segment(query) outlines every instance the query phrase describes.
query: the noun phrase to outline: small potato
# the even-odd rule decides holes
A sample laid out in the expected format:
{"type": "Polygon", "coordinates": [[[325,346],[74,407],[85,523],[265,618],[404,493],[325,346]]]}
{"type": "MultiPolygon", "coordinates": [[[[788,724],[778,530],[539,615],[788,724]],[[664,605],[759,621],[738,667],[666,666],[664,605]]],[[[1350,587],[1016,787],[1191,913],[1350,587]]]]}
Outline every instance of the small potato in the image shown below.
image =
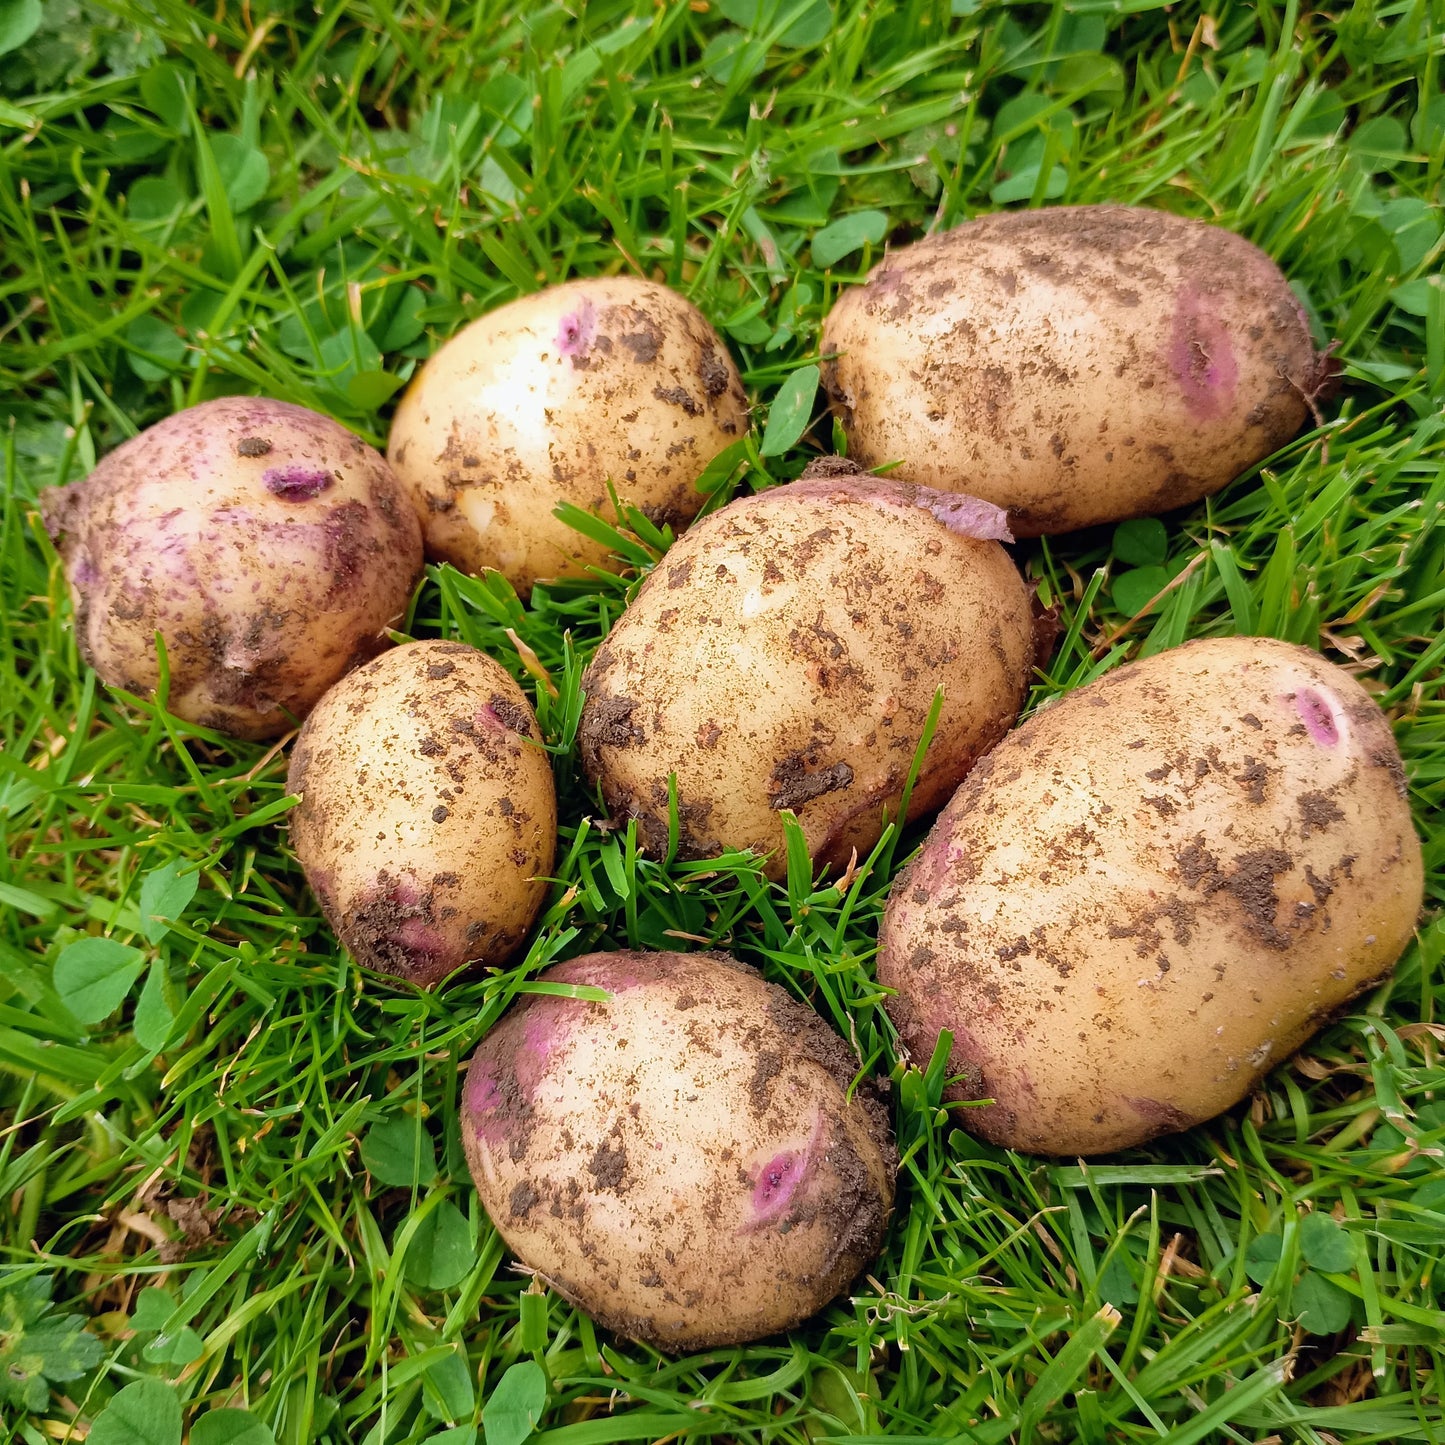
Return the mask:
{"type": "Polygon", "coordinates": [[[1209,1118],[1234,1104],[1345,1004],[1386,976],[1411,936],[1422,898],[1422,854],[1411,824],[1400,758],[1386,717],[1356,681],[1309,649],[1264,638],[1199,640],[1120,668],[1039,713],[1000,744],[967,779],[892,892],[880,937],[879,981],[898,993],[887,1005],[913,1058],[927,1060],[944,1028],[954,1035],[950,1072],[965,1079],[951,1097],[997,1101],[957,1115],[966,1128],[1007,1147],[1051,1154],[1091,1154],[1122,1149],[1209,1118]]]}
{"type": "Polygon", "coordinates": [[[556,802],[552,771],[532,709],[520,688],[497,662],[463,643],[428,641],[402,645],[348,676],[325,696],[301,731],[292,754],[287,787],[302,799],[290,816],[291,842],[329,922],[360,964],[429,988],[468,961],[502,963],[523,941],[544,899],[556,842],[556,802]]]}
{"type": "Polygon", "coordinates": [[[78,650],[106,683],[149,698],[161,683],[155,633],[164,639],[169,675],[168,707],[175,715],[239,738],[273,738],[294,726],[336,679],[386,646],[385,629],[402,615],[422,566],[421,533],[411,503],[381,456],[338,423],[298,406],[263,398],[227,397],[177,413],[116,448],[83,482],[41,494],[43,518],[64,562],[74,606],[78,650]]]}
{"type": "Polygon", "coordinates": [[[835,1298],[878,1253],[892,1206],[897,1159],[880,1093],[867,1077],[853,1087],[860,1063],[814,1012],[725,955],[618,952],[578,958],[541,974],[544,983],[598,986],[612,995],[605,1003],[538,994],[517,1003],[485,1038],[469,1066],[461,1107],[462,1142],[482,1201],[509,1247],[555,1289],[609,1329],[674,1352],[734,1344],[788,1329],[835,1298]]]}
{"type": "Polygon", "coordinates": [[[389,458],[421,509],[429,554],[468,572],[495,567],[525,596],[537,580],[582,574],[587,566],[615,566],[604,544],[587,539],[552,514],[561,501],[615,521],[607,486],[655,520],[682,531],[705,500],[694,485],[712,458],[748,430],[747,403],[738,374],[721,339],[693,304],[665,287],[629,276],[571,280],[510,303],[470,323],[425,364],[399,405],[389,442],[389,458]]]}
{"type": "Polygon", "coordinates": [[[768,872],[780,877],[786,866],[780,809],[794,810],[815,861],[840,868],[878,841],[886,808],[895,814],[937,689],[944,689],[943,709],[908,811],[915,818],[941,806],[974,761],[1008,730],[1023,701],[1034,654],[1030,593],[997,538],[1003,518],[996,508],[976,500],[854,475],[826,475],[739,499],[701,522],[672,548],[619,620],[587,670],[580,740],[583,764],[613,810],[637,817],[645,846],[659,855],[668,847],[669,776],[675,774],[680,856],[703,859],[737,847],[773,854],[768,872]]]}
{"type": "Polygon", "coordinates": [[[1323,379],[1306,320],[1283,275],[1264,252],[1224,229],[1145,208],[1101,204],[990,215],[892,253],[861,286],[843,292],[823,330],[824,382],[855,457],[868,467],[903,459],[893,476],[943,489],[965,491],[1005,506],[1017,536],[1055,533],[1180,507],[1212,493],[1295,436],[1323,379]]]}

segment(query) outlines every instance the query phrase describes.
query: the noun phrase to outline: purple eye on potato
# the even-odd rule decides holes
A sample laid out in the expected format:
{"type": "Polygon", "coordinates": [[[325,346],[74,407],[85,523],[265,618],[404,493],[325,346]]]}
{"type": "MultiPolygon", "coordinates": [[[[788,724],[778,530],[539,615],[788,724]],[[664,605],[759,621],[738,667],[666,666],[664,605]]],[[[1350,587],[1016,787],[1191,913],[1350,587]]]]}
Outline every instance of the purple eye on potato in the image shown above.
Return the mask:
{"type": "Polygon", "coordinates": [[[522,997],[487,1035],[470,1063],[461,1112],[462,1138],[480,1197],[503,1237],[520,1260],[602,1325],[674,1352],[742,1342],[785,1330],[828,1304],[872,1261],[882,1241],[892,1204],[897,1158],[881,1096],[846,1044],[810,1009],[725,955],[622,953],[591,955],[546,971],[541,983],[601,986],[610,994],[605,1003],[543,994],[522,997]]]}

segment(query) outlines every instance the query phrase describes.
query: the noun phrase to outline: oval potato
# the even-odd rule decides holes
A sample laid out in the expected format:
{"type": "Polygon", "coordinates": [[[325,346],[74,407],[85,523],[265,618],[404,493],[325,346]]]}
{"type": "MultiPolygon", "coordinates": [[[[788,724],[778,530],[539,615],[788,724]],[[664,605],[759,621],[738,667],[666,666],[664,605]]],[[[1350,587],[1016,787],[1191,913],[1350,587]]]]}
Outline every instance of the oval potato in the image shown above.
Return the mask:
{"type": "Polygon", "coordinates": [[[1180,507],[1212,493],[1296,435],[1322,379],[1306,319],[1283,275],[1263,251],[1222,228],[1144,208],[1098,205],[988,215],[893,253],[859,286],[843,292],[823,328],[824,382],[854,457],[869,468],[902,459],[893,477],[984,497],[1007,509],[1017,536],[1055,533],[1180,507]]]}
{"type": "Polygon", "coordinates": [[[302,729],[292,754],[287,788],[302,799],[290,815],[291,842],[329,922],[358,963],[429,988],[466,962],[501,963],[522,943],[545,897],[556,842],[556,803],[552,771],[530,703],[504,668],[478,650],[457,642],[425,641],[401,646],[348,676],[327,694],[302,729]]]}
{"type": "Polygon", "coordinates": [[[896,1156],[885,1110],[871,1079],[854,1084],[860,1065],[850,1049],[813,1011],[727,956],[620,952],[579,958],[542,973],[543,983],[601,986],[612,996],[604,1003],[536,994],[514,1005],[478,1048],[467,1075],[461,1110],[463,1144],[481,1199],[510,1249],[557,1290],[611,1330],[676,1351],[738,1343],[787,1329],[829,1303],[871,1261],[880,1247],[891,1207],[896,1156]]]}
{"type": "Polygon", "coordinates": [[[509,303],[473,321],[426,362],[401,401],[391,430],[388,455],[421,511],[429,554],[469,572],[497,568],[524,596],[538,580],[582,574],[587,566],[617,566],[604,544],[585,537],[552,514],[561,501],[615,522],[607,484],[657,522],[681,531],[703,505],[695,484],[711,459],[748,430],[748,407],[738,374],[724,344],[696,306],[666,287],[639,278],[621,276],[572,280],[509,303]]]}
{"type": "Polygon", "coordinates": [[[898,994],[887,1006],[914,1058],[927,1060],[942,1028],[954,1034],[950,1072],[965,1079],[952,1096],[997,1101],[959,1114],[964,1127],[1011,1148],[1066,1156],[1117,1150],[1211,1117],[1231,1106],[1343,1005],[1387,975],[1411,935],[1422,898],[1422,856],[1406,803],[1402,767],[1389,722],[1358,682],[1311,650],[1271,640],[1241,637],[1196,641],[1117,669],[1032,717],[976,768],[940,817],[918,858],[894,883],[880,937],[879,980],[898,994]]]}
{"type": "Polygon", "coordinates": [[[768,872],[780,877],[786,867],[780,809],[794,810],[815,861],[840,867],[878,841],[885,807],[896,813],[936,692],[943,688],[943,708],[908,810],[916,818],[942,805],[974,760],[1004,734],[1021,707],[1034,658],[1030,594],[997,537],[1002,515],[986,504],[867,477],[841,475],[801,481],[735,501],[702,521],[674,545],[618,621],[585,674],[580,740],[583,763],[613,811],[637,817],[645,846],[659,855],[668,849],[669,776],[675,774],[680,857],[709,857],[734,848],[773,854],[768,872]]]}
{"type": "Polygon", "coordinates": [[[386,647],[385,629],[402,615],[422,566],[421,534],[410,500],[379,453],[332,419],[283,401],[237,396],[213,400],[168,417],[110,452],[82,482],[48,490],[40,498],[44,519],[65,564],[74,604],[76,641],[82,656],[108,684],[153,697],[161,677],[155,634],[164,638],[169,676],[167,706],[175,715],[239,738],[274,738],[295,725],[342,674],[386,647]]]}

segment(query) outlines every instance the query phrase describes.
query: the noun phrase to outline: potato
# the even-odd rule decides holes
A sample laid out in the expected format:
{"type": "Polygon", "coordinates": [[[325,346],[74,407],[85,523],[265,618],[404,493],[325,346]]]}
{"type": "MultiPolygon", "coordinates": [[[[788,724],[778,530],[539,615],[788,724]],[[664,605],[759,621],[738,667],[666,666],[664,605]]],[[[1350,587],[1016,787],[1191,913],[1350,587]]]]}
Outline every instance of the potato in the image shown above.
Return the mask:
{"type": "Polygon", "coordinates": [[[964,1078],[951,1097],[995,1100],[957,1115],[964,1127],[1010,1148],[1070,1156],[1122,1149],[1212,1117],[1235,1103],[1347,1002],[1385,977],[1410,937],[1422,899],[1422,855],[1411,825],[1400,758],[1386,717],[1356,681],[1311,650],[1272,640],[1241,637],[1197,641],[1122,667],[1034,716],[981,762],[940,817],[918,858],[895,882],[880,935],[879,981],[898,993],[887,1005],[913,1058],[927,1060],[943,1028],[953,1033],[951,1072],[964,1078]]]}
{"type": "Polygon", "coordinates": [[[605,1003],[536,994],[515,1005],[475,1051],[460,1108],[462,1139],[479,1195],[505,1241],[522,1262],[607,1328],[675,1352],[738,1343],[787,1329],[828,1304],[876,1256],[890,1215],[897,1158],[878,1089],[867,1077],[852,1089],[860,1065],[849,1047],[808,1008],[725,955],[618,952],[575,959],[540,975],[546,985],[597,985],[612,995],[605,1003]]]}
{"type": "Polygon", "coordinates": [[[495,567],[525,596],[536,580],[583,574],[587,565],[616,567],[605,545],[586,538],[552,514],[563,501],[615,522],[607,484],[657,522],[682,530],[705,500],[694,485],[712,458],[748,429],[746,397],[726,347],[699,311],[680,295],[650,281],[622,276],[569,281],[510,303],[472,322],[426,363],[397,408],[388,455],[422,511],[429,554],[471,573],[495,567]]]}
{"type": "Polygon", "coordinates": [[[855,457],[868,467],[903,459],[893,476],[943,489],[966,491],[1004,506],[1017,536],[1055,533],[1180,507],[1212,493],[1290,439],[1299,429],[1323,378],[1306,319],[1283,275],[1266,255],[1241,237],[1210,225],[1143,208],[1101,204],[986,216],[889,255],[863,286],[844,291],[823,329],[824,383],[855,457]]]}
{"type": "Polygon", "coordinates": [[[703,858],[737,847],[771,854],[770,875],[786,871],[780,809],[795,811],[814,860],[839,867],[878,841],[885,807],[895,813],[937,689],[945,691],[938,727],[911,799],[910,818],[940,807],[978,756],[1004,734],[1021,707],[1033,660],[1031,596],[996,536],[1003,535],[998,509],[971,499],[859,476],[821,476],[739,499],[702,521],[672,548],[618,621],[586,672],[580,737],[582,762],[614,811],[637,817],[645,847],[660,855],[668,846],[669,776],[675,774],[681,858],[703,858]]]}
{"type": "Polygon", "coordinates": [[[500,964],[522,943],[543,902],[556,844],[556,798],[551,767],[534,714],[523,692],[497,662],[475,649],[457,642],[429,641],[402,645],[348,676],[326,695],[303,727],[292,754],[287,787],[302,798],[290,816],[291,842],[328,920],[360,965],[430,987],[468,961],[500,964]]]}
{"type": "Polygon", "coordinates": [[[296,724],[336,679],[386,646],[385,629],[403,614],[422,565],[421,533],[410,502],[381,456],[338,423],[303,408],[267,398],[227,397],[179,412],[118,447],[81,482],[41,494],[43,518],[64,562],[74,604],[77,645],[83,657],[107,683],[148,698],[156,693],[161,675],[154,634],[162,634],[169,671],[168,708],[180,717],[240,738],[276,737],[296,724]]]}

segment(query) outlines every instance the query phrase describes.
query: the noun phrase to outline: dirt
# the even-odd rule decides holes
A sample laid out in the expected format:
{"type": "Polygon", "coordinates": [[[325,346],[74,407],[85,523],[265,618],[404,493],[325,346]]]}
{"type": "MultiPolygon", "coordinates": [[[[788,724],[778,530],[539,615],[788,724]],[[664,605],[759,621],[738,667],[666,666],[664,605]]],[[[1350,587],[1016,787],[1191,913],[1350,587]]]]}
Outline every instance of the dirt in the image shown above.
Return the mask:
{"type": "Polygon", "coordinates": [[[1333,823],[1343,820],[1345,815],[1329,794],[1321,791],[1311,791],[1299,795],[1297,805],[1302,823],[1302,837],[1307,839],[1314,832],[1327,830],[1333,823]]]}
{"type": "Polygon", "coordinates": [[[236,445],[236,455],[247,458],[256,458],[268,455],[273,449],[273,444],[267,439],[256,436],[244,436],[236,445]]]}
{"type": "Polygon", "coordinates": [[[794,753],[778,762],[769,781],[769,802],[774,811],[795,810],[807,802],[832,792],[847,788],[853,782],[854,772],[850,765],[841,760],[813,772],[806,771],[806,753],[794,753]]]}
{"type": "Polygon", "coordinates": [[[488,705],[492,711],[508,729],[525,737],[533,737],[535,731],[526,705],[500,694],[494,694],[489,698],[488,705]]]}

